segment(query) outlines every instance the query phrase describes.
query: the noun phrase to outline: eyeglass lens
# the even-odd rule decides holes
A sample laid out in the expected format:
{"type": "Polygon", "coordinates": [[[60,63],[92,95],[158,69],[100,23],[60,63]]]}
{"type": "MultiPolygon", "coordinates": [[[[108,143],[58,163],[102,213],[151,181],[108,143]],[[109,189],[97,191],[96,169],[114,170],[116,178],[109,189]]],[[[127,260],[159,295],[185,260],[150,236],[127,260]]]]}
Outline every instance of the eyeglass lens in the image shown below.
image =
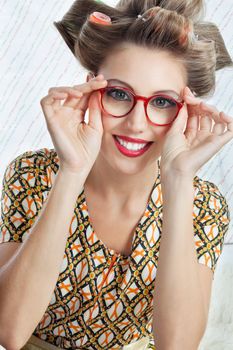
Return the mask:
{"type": "MultiPolygon", "coordinates": [[[[103,94],[102,102],[104,108],[106,112],[116,117],[120,117],[128,113],[131,109],[134,103],[134,96],[130,92],[123,89],[108,87],[103,94]]],[[[151,98],[147,106],[147,113],[150,120],[154,123],[162,125],[172,122],[176,116],[178,111],[178,106],[174,100],[166,97],[162,95],[158,95],[152,98],[151,98]]]]}

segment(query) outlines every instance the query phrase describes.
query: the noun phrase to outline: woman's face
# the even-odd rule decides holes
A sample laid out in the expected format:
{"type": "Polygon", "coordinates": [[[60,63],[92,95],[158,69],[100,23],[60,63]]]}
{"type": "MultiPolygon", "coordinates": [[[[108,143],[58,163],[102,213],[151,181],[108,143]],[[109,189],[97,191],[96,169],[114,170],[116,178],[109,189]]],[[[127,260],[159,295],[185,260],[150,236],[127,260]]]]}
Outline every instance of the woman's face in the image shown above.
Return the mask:
{"type": "MultiPolygon", "coordinates": [[[[126,44],[121,46],[121,50],[115,51],[108,55],[98,72],[103,74],[106,80],[112,79],[108,82],[108,86],[115,86],[130,87],[135,94],[147,97],[154,95],[157,91],[166,90],[170,90],[165,94],[178,99],[182,99],[183,90],[187,83],[186,73],[182,64],[165,52],[147,49],[133,44],[126,44]]],[[[171,126],[163,126],[152,125],[146,118],[143,101],[139,100],[131,112],[123,118],[116,118],[103,112],[102,119],[104,131],[100,153],[103,158],[116,170],[128,174],[136,174],[155,164],[156,159],[160,157],[163,143],[166,133],[171,126]],[[125,136],[136,139],[145,140],[145,142],[152,142],[151,146],[141,155],[130,157],[127,150],[117,145],[114,135],[120,136],[125,136]]]]}

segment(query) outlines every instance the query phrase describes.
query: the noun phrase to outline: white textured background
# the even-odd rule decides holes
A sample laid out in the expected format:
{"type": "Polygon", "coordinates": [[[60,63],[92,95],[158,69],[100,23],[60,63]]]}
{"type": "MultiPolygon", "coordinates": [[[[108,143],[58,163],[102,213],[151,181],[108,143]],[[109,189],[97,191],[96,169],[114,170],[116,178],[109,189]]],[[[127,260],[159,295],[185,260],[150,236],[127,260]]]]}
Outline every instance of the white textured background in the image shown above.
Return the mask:
{"type": "MultiPolygon", "coordinates": [[[[40,103],[41,98],[46,95],[50,87],[66,85],[71,86],[85,81],[86,72],[78,63],[54,26],[53,21],[60,20],[72,4],[74,0],[0,0],[0,182],[2,182],[3,173],[8,163],[14,158],[25,151],[47,147],[54,148],[46,126],[40,103]]],[[[216,184],[227,199],[232,218],[222,254],[217,267],[214,280],[209,321],[201,350],[233,350],[233,304],[232,300],[233,290],[233,161],[233,142],[230,142],[198,171],[197,175],[216,184]]],[[[231,56],[233,57],[233,0],[206,0],[207,8],[206,19],[216,23],[219,27],[231,56]]],[[[217,86],[215,94],[208,102],[215,105],[219,109],[233,116],[233,69],[227,68],[217,73],[217,86]]],[[[114,5],[117,0],[104,0],[107,4],[114,5]]]]}
{"type": "MultiPolygon", "coordinates": [[[[47,95],[49,88],[53,86],[72,85],[85,81],[86,72],[76,60],[54,26],[53,21],[59,21],[72,4],[74,0],[37,0],[0,0],[0,100],[0,181],[2,180],[3,172],[8,162],[21,153],[27,150],[53,146],[50,136],[47,130],[40,103],[41,98],[47,95]]],[[[230,142],[214,157],[200,169],[198,175],[217,184],[227,198],[233,218],[233,142],[230,142]]],[[[218,24],[229,51],[233,58],[233,0],[208,0],[207,5],[207,14],[206,18],[218,24]]],[[[216,105],[218,109],[233,115],[233,69],[227,68],[217,73],[217,86],[215,95],[209,102],[216,105]]],[[[233,219],[230,224],[230,228],[226,242],[233,241],[233,219]]],[[[110,5],[115,4],[117,0],[104,0],[110,5]]]]}

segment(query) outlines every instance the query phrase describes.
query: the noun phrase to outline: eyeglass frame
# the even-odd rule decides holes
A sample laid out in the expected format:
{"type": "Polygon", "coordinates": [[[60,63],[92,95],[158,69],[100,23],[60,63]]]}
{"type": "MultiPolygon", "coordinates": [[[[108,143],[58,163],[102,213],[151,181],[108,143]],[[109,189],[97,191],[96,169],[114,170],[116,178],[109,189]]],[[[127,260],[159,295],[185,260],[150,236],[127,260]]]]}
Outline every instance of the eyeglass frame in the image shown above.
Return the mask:
{"type": "Polygon", "coordinates": [[[124,117],[130,113],[132,111],[136,104],[138,100],[142,100],[144,103],[144,108],[147,120],[153,125],[162,126],[166,126],[172,124],[178,115],[180,110],[183,106],[184,104],[184,100],[180,101],[180,102],[175,99],[175,98],[165,94],[156,94],[149,97],[147,97],[140,95],[135,94],[132,90],[126,87],[113,85],[115,86],[106,86],[106,87],[95,90],[95,91],[99,91],[101,94],[101,98],[100,103],[101,101],[101,107],[105,113],[106,113],[116,118],[120,118],[124,117]],[[133,96],[134,100],[133,104],[130,110],[125,114],[121,116],[115,116],[106,111],[103,105],[103,95],[106,90],[110,89],[111,88],[116,88],[130,92],[133,96]],[[173,101],[177,104],[178,110],[176,115],[173,120],[169,123],[165,124],[158,124],[151,121],[147,113],[147,107],[151,99],[158,96],[166,98],[173,101]]]}

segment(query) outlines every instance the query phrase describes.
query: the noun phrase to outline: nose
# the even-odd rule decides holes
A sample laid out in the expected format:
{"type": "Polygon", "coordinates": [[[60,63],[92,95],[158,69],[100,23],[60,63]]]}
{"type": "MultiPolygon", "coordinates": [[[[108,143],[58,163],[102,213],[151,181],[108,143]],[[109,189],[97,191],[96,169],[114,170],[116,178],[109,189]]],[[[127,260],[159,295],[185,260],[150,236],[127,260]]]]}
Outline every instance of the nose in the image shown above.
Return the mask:
{"type": "Polygon", "coordinates": [[[148,128],[148,122],[145,111],[144,102],[138,100],[131,112],[127,115],[126,121],[128,128],[132,130],[132,132],[142,132],[148,128]]]}

